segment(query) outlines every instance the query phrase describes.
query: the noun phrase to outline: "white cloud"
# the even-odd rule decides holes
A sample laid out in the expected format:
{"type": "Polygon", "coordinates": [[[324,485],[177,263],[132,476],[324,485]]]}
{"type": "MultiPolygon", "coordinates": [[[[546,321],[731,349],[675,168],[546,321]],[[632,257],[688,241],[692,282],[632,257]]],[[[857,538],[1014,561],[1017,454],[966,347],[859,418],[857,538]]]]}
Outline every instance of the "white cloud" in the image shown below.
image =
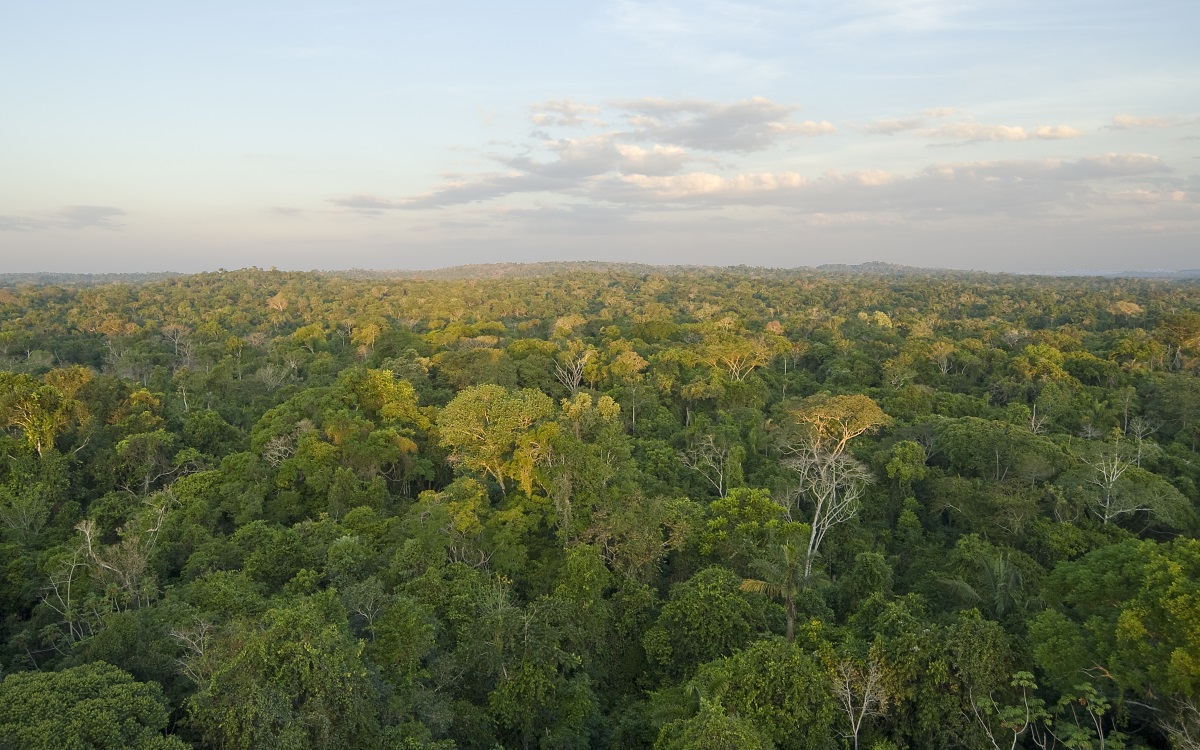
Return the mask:
{"type": "Polygon", "coordinates": [[[662,200],[678,200],[717,195],[727,198],[739,194],[760,193],[802,187],[808,181],[799,174],[787,172],[776,175],[769,173],[744,174],[727,177],[701,172],[696,172],[682,175],[659,177],[636,174],[619,176],[621,181],[662,200]]]}
{"type": "Polygon", "coordinates": [[[812,179],[793,171],[722,174],[706,171],[676,172],[688,158],[676,148],[640,149],[597,138],[558,142],[559,161],[541,163],[526,158],[507,160],[514,170],[504,174],[487,174],[449,182],[423,194],[395,200],[363,194],[330,201],[340,207],[371,214],[390,209],[427,209],[482,202],[514,194],[550,193],[577,199],[644,207],[663,204],[709,206],[757,205],[783,207],[809,212],[891,212],[909,215],[994,214],[1041,214],[1111,201],[1109,197],[1133,190],[1165,190],[1163,186],[1141,185],[1108,192],[1104,186],[1107,180],[1158,180],[1170,170],[1157,156],[1137,153],[1109,153],[1073,159],[1012,160],[936,163],[908,176],[881,170],[829,172],[812,179]]]}
{"type": "Polygon", "coordinates": [[[1111,129],[1124,130],[1153,129],[1159,129],[1200,123],[1200,117],[1194,116],[1187,117],[1181,116],[1137,116],[1126,114],[1117,114],[1112,119],[1111,129]]]}
{"type": "Polygon", "coordinates": [[[20,216],[12,215],[0,215],[0,231],[32,231],[54,229],[74,230],[97,229],[115,230],[123,228],[117,221],[125,212],[117,208],[102,206],[76,205],[65,207],[55,212],[45,214],[20,216]]]}
{"type": "Polygon", "coordinates": [[[760,96],[728,104],[702,100],[672,100],[657,98],[620,101],[615,103],[624,113],[624,117],[635,130],[630,136],[637,139],[671,143],[686,147],[715,152],[748,152],[765,150],[792,136],[818,136],[836,132],[836,127],[826,121],[796,121],[791,116],[797,107],[776,103],[760,96]]]}
{"type": "MultiPolygon", "coordinates": [[[[530,142],[496,146],[500,152],[486,155],[498,168],[474,174],[447,176],[445,182],[419,194],[390,199],[366,192],[330,200],[338,208],[372,216],[387,211],[434,209],[483,204],[482,211],[534,223],[541,217],[560,226],[626,213],[633,221],[670,211],[718,212],[731,208],[813,217],[817,225],[945,219],[949,217],[1079,217],[1102,206],[1122,206],[1145,212],[1188,201],[1161,196],[1196,193],[1170,171],[1159,157],[1142,153],[1114,153],[1041,160],[947,161],[916,169],[897,169],[893,159],[877,163],[892,167],[805,173],[792,167],[771,167],[788,143],[837,131],[827,120],[798,120],[795,106],[757,97],[731,102],[690,99],[645,98],[610,102],[603,106],[567,99],[550,100],[531,107],[535,123],[545,128],[530,142]],[[527,208],[531,203],[565,201],[573,207],[527,208]],[[734,153],[748,162],[743,168],[725,161],[734,153]],[[606,121],[604,133],[589,129],[606,121]],[[559,130],[581,128],[565,138],[559,130]],[[853,222],[831,217],[856,216],[853,222]]],[[[1084,134],[1070,125],[997,125],[979,122],[955,108],[941,106],[894,119],[874,120],[860,130],[877,134],[909,132],[940,145],[1074,139],[1084,134]]]]}
{"type": "Polygon", "coordinates": [[[1052,126],[1039,126],[1030,131],[1022,127],[998,125],[988,125],[977,122],[968,116],[958,121],[935,127],[930,120],[942,120],[961,114],[961,110],[955,107],[936,107],[925,109],[914,115],[904,117],[875,120],[862,127],[865,132],[878,135],[891,135],[904,132],[919,131],[922,137],[956,140],[968,143],[988,141],[1016,141],[1034,139],[1060,139],[1080,137],[1084,133],[1066,125],[1052,126]]]}
{"type": "Polygon", "coordinates": [[[595,117],[601,112],[600,107],[581,103],[568,99],[558,99],[531,105],[531,119],[537,125],[545,127],[555,126],[564,127],[580,127],[588,125],[598,125],[603,124],[595,117]]]}
{"type": "Polygon", "coordinates": [[[616,149],[621,158],[619,168],[621,172],[648,175],[657,175],[674,174],[695,157],[681,147],[657,144],[648,149],[630,144],[617,144],[616,149]]]}
{"type": "Polygon", "coordinates": [[[1055,140],[1076,138],[1084,136],[1084,132],[1069,126],[1060,125],[1056,126],[1038,126],[1032,132],[1031,137],[1039,139],[1055,140]]]}
{"type": "Polygon", "coordinates": [[[1036,139],[1051,140],[1068,139],[1081,137],[1085,134],[1077,129],[1066,125],[1046,126],[1038,126],[1030,130],[1020,126],[992,125],[981,123],[968,119],[940,126],[923,132],[923,136],[931,139],[956,141],[963,143],[974,143],[992,141],[1023,141],[1036,139]]]}
{"type": "Polygon", "coordinates": [[[864,128],[867,133],[882,135],[892,135],[897,133],[917,130],[924,127],[926,122],[923,118],[913,117],[898,119],[893,118],[877,120],[867,124],[864,128]]]}
{"type": "Polygon", "coordinates": [[[721,206],[747,205],[772,206],[828,215],[841,213],[897,215],[913,218],[933,218],[956,215],[1042,215],[1083,211],[1089,206],[1111,203],[1113,197],[1129,190],[1108,191],[1106,180],[1129,178],[1150,179],[1168,170],[1158,158],[1142,154],[1107,154],[1077,159],[1013,160],[935,164],[908,176],[877,170],[843,173],[831,172],[812,179],[793,172],[743,174],[728,176],[699,172],[663,177],[624,175],[603,178],[590,187],[590,195],[598,199],[644,206],[658,202],[688,205],[721,206]]]}

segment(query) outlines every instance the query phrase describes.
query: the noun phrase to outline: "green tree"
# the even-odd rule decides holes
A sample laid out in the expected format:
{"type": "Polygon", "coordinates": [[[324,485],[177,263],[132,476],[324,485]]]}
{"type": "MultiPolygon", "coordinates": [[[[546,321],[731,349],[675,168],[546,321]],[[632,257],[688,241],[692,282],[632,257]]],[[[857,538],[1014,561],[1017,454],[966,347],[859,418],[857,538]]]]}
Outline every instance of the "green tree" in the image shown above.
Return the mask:
{"type": "Polygon", "coordinates": [[[303,748],[353,748],[373,741],[378,731],[374,708],[375,692],[360,658],[361,645],[349,638],[344,612],[331,591],[268,610],[260,622],[239,621],[212,646],[217,667],[189,702],[189,722],[196,732],[214,745],[228,748],[296,750],[303,748]]]}
{"type": "Polygon", "coordinates": [[[806,581],[805,571],[807,556],[803,541],[796,534],[779,541],[772,540],[768,545],[764,555],[751,561],[751,569],[762,577],[742,580],[741,590],[764,594],[783,600],[786,620],[785,638],[788,643],[793,642],[796,616],[796,598],[806,581]]]}
{"type": "MultiPolygon", "coordinates": [[[[782,641],[776,637],[756,641],[734,655],[701,667],[692,683],[701,695],[709,695],[731,715],[744,719],[782,750],[819,750],[828,746],[837,710],[828,673],[820,658],[809,648],[782,641]]],[[[810,636],[821,646],[819,630],[810,636]]]]}
{"type": "MultiPolygon", "coordinates": [[[[50,382],[40,384],[29,375],[6,372],[0,372],[0,418],[6,427],[14,427],[20,430],[26,443],[42,457],[54,447],[55,438],[72,423],[82,421],[86,415],[84,405],[70,395],[71,387],[66,392],[50,382]]],[[[77,367],[79,378],[90,378],[90,373],[77,367]]],[[[73,379],[59,379],[65,385],[73,379]]],[[[48,375],[48,381],[54,380],[48,375]]]]}
{"type": "MultiPolygon", "coordinates": [[[[1166,545],[1150,541],[1129,540],[1093,551],[1077,561],[1060,564],[1045,581],[1044,596],[1057,607],[1038,614],[1030,623],[1030,640],[1035,659],[1046,675],[1046,681],[1070,699],[1078,695],[1080,682],[1091,683],[1130,693],[1130,700],[1155,708],[1149,717],[1167,734],[1198,736],[1200,722],[1200,610],[1200,540],[1180,539],[1166,545]]],[[[1121,713],[1102,711],[1109,716],[1096,731],[1110,731],[1121,713]]],[[[1091,701],[1099,707],[1100,693],[1091,701]]]]}
{"type": "Polygon", "coordinates": [[[492,476],[504,491],[506,478],[514,475],[512,460],[519,441],[536,423],[552,414],[554,405],[549,397],[539,392],[527,389],[515,392],[498,385],[479,385],[462,390],[440,413],[437,421],[441,444],[451,449],[450,461],[459,463],[468,469],[492,476]]]}
{"type": "Polygon", "coordinates": [[[675,584],[655,624],[645,632],[643,642],[647,655],[665,674],[684,677],[700,664],[728,655],[744,645],[763,624],[763,617],[739,590],[741,579],[729,569],[716,566],[702,570],[686,582],[675,584]]]}
{"type": "Polygon", "coordinates": [[[663,727],[654,745],[654,750],[774,750],[775,745],[757,729],[751,720],[729,715],[721,706],[702,699],[700,711],[693,717],[672,722],[663,727]]]}
{"type": "Polygon", "coordinates": [[[0,748],[7,750],[182,750],[188,746],[178,739],[164,734],[169,718],[169,707],[158,684],[137,682],[131,675],[107,663],[97,662],[56,672],[25,672],[8,675],[0,685],[0,748]]]}

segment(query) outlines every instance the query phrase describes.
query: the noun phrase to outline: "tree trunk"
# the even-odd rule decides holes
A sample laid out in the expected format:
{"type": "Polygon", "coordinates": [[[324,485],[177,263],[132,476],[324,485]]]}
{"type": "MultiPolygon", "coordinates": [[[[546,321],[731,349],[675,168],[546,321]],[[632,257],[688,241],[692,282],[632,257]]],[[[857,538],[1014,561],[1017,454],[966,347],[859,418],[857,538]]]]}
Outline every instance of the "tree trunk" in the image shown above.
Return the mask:
{"type": "Polygon", "coordinates": [[[789,589],[786,594],[786,641],[791,644],[794,640],[795,608],[794,593],[789,589]]]}

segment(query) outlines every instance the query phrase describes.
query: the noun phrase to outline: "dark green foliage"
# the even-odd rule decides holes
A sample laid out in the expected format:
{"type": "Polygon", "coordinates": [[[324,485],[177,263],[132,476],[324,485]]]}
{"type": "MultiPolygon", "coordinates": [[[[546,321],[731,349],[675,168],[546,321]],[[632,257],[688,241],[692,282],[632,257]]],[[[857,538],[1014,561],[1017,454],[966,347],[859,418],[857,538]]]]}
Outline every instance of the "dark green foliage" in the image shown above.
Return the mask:
{"type": "Polygon", "coordinates": [[[750,269],[666,269],[569,264],[486,278],[383,277],[250,270],[85,285],[0,287],[0,669],[0,747],[351,748],[876,748],[1094,747],[1188,747],[1200,734],[1200,558],[1194,537],[1200,526],[1200,286],[1176,282],[750,269]]]}
{"type": "Polygon", "coordinates": [[[688,581],[674,585],[656,623],[647,630],[642,642],[648,657],[666,675],[677,677],[687,676],[699,664],[733,653],[749,641],[753,633],[765,624],[761,606],[756,607],[740,589],[741,580],[725,567],[710,567],[701,571],[688,581]]]}
{"type": "Polygon", "coordinates": [[[830,677],[820,657],[795,644],[777,639],[757,640],[731,657],[704,666],[694,679],[695,689],[711,697],[712,702],[723,707],[727,713],[745,720],[781,750],[818,750],[826,746],[831,733],[837,711],[831,691],[830,677]]]}
{"type": "Polygon", "coordinates": [[[189,701],[191,727],[213,745],[231,748],[354,748],[370,743],[379,731],[373,709],[374,691],[360,656],[360,647],[348,635],[343,610],[330,595],[319,595],[266,611],[260,622],[234,621],[229,632],[218,639],[201,658],[206,661],[196,669],[208,677],[189,701]]]}
{"type": "Polygon", "coordinates": [[[97,662],[56,672],[11,674],[0,685],[0,748],[16,750],[181,750],[188,746],[176,738],[164,735],[170,713],[160,688],[153,683],[138,683],[127,673],[109,664],[97,662]]]}

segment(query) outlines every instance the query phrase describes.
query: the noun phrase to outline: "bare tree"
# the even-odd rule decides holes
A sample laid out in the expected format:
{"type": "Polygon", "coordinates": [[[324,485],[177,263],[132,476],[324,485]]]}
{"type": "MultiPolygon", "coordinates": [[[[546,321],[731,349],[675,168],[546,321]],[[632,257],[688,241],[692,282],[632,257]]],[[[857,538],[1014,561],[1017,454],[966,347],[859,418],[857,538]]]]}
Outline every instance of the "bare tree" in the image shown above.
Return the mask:
{"type": "Polygon", "coordinates": [[[186,652],[175,661],[184,675],[200,686],[205,684],[215,670],[215,666],[204,659],[215,626],[207,621],[198,619],[191,625],[174,626],[167,632],[186,652]]]}
{"type": "Polygon", "coordinates": [[[572,346],[563,353],[562,361],[555,363],[555,375],[558,380],[573,396],[578,393],[583,377],[586,365],[595,352],[592,348],[581,349],[577,346],[572,346]]]}
{"type": "Polygon", "coordinates": [[[813,562],[826,535],[832,527],[852,519],[858,514],[862,497],[873,478],[867,467],[855,458],[840,452],[836,453],[825,451],[816,442],[807,442],[792,448],[784,465],[797,475],[796,491],[809,500],[813,508],[810,524],[810,537],[807,548],[804,576],[810,578],[813,562]]]}
{"type": "Polygon", "coordinates": [[[1032,434],[1042,434],[1045,430],[1047,419],[1043,416],[1038,415],[1036,402],[1032,406],[1029,421],[1029,429],[1032,434]]]}
{"type": "Polygon", "coordinates": [[[842,735],[852,740],[853,749],[858,750],[860,733],[864,723],[869,719],[886,715],[890,696],[884,680],[882,662],[876,650],[872,649],[864,663],[845,657],[833,665],[833,692],[840,708],[847,717],[850,730],[842,735]]]}
{"type": "Polygon", "coordinates": [[[79,589],[83,588],[88,566],[84,559],[82,547],[77,547],[69,557],[63,558],[52,572],[42,591],[42,602],[60,618],[57,628],[60,637],[50,638],[51,646],[66,654],[71,645],[91,635],[95,626],[95,618],[89,618],[83,604],[84,595],[79,589]]]}
{"type": "Polygon", "coordinates": [[[159,492],[144,501],[147,508],[136,521],[121,529],[121,540],[116,544],[103,546],[97,536],[94,520],[86,519],[76,526],[82,537],[82,549],[92,568],[96,580],[113,584],[123,593],[122,601],[114,600],[113,605],[117,610],[146,605],[153,588],[152,577],[147,576],[149,561],[168,511],[177,502],[171,492],[159,492]]]}
{"type": "Polygon", "coordinates": [[[1172,747],[1182,750],[1200,750],[1200,705],[1196,701],[1177,697],[1173,702],[1172,711],[1165,713],[1160,713],[1159,724],[1167,736],[1171,739],[1172,747]]]}
{"type": "Polygon", "coordinates": [[[185,325],[177,323],[171,323],[164,326],[160,329],[165,338],[173,343],[175,357],[179,356],[181,346],[191,332],[190,328],[185,325]]]}
{"type": "Polygon", "coordinates": [[[796,423],[792,438],[784,444],[785,466],[796,474],[797,480],[794,492],[808,499],[813,509],[810,524],[810,536],[805,563],[805,580],[811,576],[811,568],[822,542],[831,527],[855,518],[859,510],[861,498],[873,478],[866,465],[844,452],[852,439],[888,423],[890,419],[873,400],[864,395],[834,396],[817,395],[806,399],[791,413],[796,423]]]}
{"type": "Polygon", "coordinates": [[[728,492],[729,473],[736,458],[732,456],[733,451],[730,447],[718,444],[713,435],[705,435],[702,439],[696,442],[690,447],[678,453],[681,463],[687,468],[694,470],[706,479],[717,491],[720,497],[724,498],[728,492]]]}
{"type": "Polygon", "coordinates": [[[1096,492],[1089,497],[1088,504],[1093,513],[1106,525],[1120,517],[1151,509],[1141,496],[1127,491],[1118,485],[1121,478],[1133,465],[1121,456],[1116,445],[1111,450],[1094,461],[1084,461],[1092,468],[1093,474],[1087,481],[1096,488],[1096,492]]]}
{"type": "Polygon", "coordinates": [[[1135,464],[1140,467],[1145,447],[1145,441],[1161,427],[1162,423],[1155,420],[1150,420],[1140,416],[1135,416],[1127,421],[1125,433],[1132,436],[1135,441],[1136,451],[1135,464]]]}

